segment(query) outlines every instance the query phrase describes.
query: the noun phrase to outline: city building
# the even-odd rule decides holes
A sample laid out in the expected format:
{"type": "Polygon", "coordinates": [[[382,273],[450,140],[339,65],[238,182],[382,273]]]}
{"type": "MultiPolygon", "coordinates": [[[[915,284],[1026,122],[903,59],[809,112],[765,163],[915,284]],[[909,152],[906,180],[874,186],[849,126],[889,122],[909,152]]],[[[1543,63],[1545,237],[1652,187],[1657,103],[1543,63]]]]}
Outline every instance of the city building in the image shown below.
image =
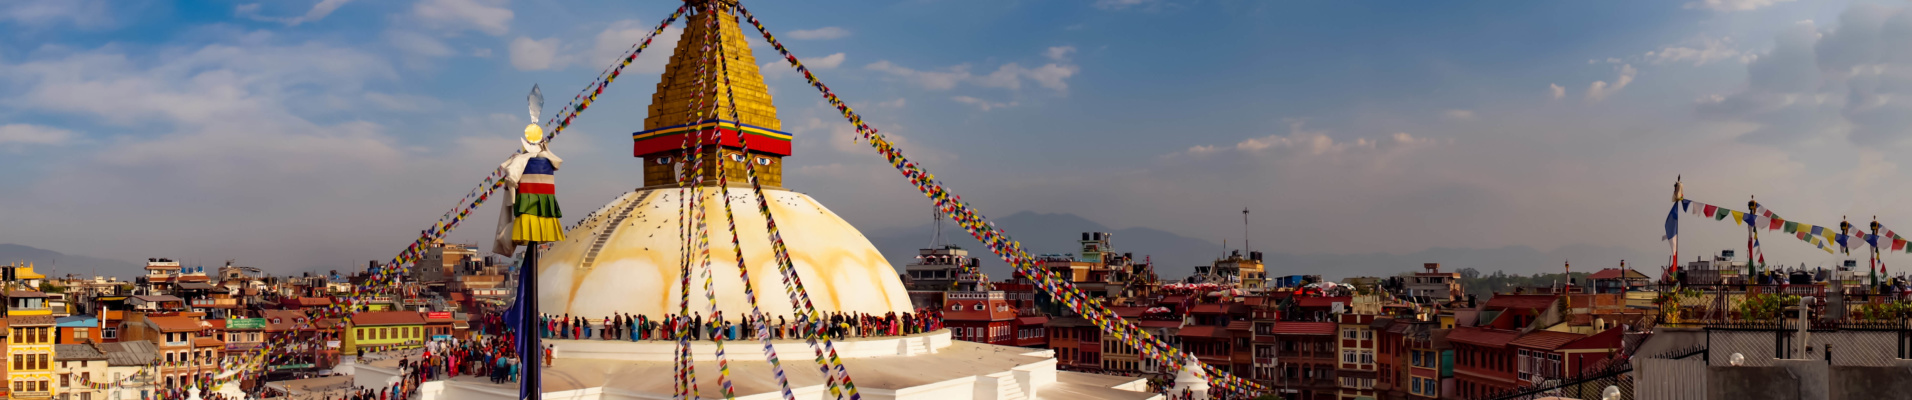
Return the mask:
{"type": "MultiPolygon", "coordinates": [[[[964,289],[956,286],[966,267],[973,267],[981,261],[968,256],[968,250],[950,244],[932,248],[920,249],[915,262],[907,265],[904,272],[912,303],[921,306],[941,305],[947,302],[942,297],[944,292],[964,289]]],[[[970,277],[971,282],[977,278],[970,277]]]]}
{"type": "Polygon", "coordinates": [[[1337,399],[1341,387],[1335,377],[1339,359],[1337,352],[1337,336],[1338,324],[1334,322],[1294,321],[1278,321],[1273,324],[1271,333],[1273,353],[1279,365],[1275,381],[1266,383],[1290,398],[1312,400],[1326,400],[1337,399]]]}
{"type": "Polygon", "coordinates": [[[55,388],[59,393],[57,397],[64,400],[84,400],[107,399],[103,385],[94,385],[108,383],[108,357],[96,348],[94,344],[59,344],[55,346],[55,371],[58,383],[55,388]]]}
{"type": "Polygon", "coordinates": [[[143,341],[101,343],[98,348],[107,358],[107,376],[111,377],[106,399],[115,400],[149,399],[157,388],[156,381],[159,375],[156,368],[147,368],[158,361],[157,349],[152,342],[143,341]]]}
{"type": "Polygon", "coordinates": [[[200,346],[196,339],[204,328],[198,318],[176,315],[151,315],[140,313],[130,313],[121,333],[120,341],[144,341],[152,343],[160,361],[154,372],[155,383],[161,387],[176,387],[216,371],[217,365],[216,351],[200,346]]]}
{"type": "Polygon", "coordinates": [[[1520,336],[1520,332],[1484,327],[1457,327],[1448,333],[1447,339],[1455,351],[1455,372],[1457,395],[1473,398],[1511,390],[1522,385],[1515,371],[1517,354],[1509,345],[1520,336]]]}
{"type": "Polygon", "coordinates": [[[1560,347],[1588,336],[1587,335],[1541,330],[1524,333],[1507,345],[1515,351],[1517,359],[1516,378],[1524,384],[1537,385],[1548,380],[1563,378],[1570,371],[1564,363],[1565,354],[1558,351],[1560,347]]]}
{"type": "Polygon", "coordinates": [[[1461,299],[1465,294],[1460,282],[1461,274],[1454,272],[1441,272],[1441,265],[1437,263],[1424,263],[1422,272],[1415,272],[1412,276],[1404,277],[1403,290],[1399,297],[1421,304],[1446,304],[1461,299]]]}
{"type": "Polygon", "coordinates": [[[1631,290],[1651,285],[1651,279],[1644,274],[1630,268],[1608,268],[1596,272],[1590,275],[1589,279],[1593,281],[1593,289],[1594,293],[1611,294],[1624,293],[1631,290]]]}
{"type": "MultiPolygon", "coordinates": [[[[58,390],[53,385],[53,370],[51,362],[54,355],[55,320],[51,315],[12,315],[7,318],[7,325],[9,330],[7,351],[10,361],[7,371],[7,376],[10,386],[9,399],[47,399],[58,395],[58,390]]],[[[19,305],[23,299],[16,298],[14,304],[19,305]]]]}
{"type": "Polygon", "coordinates": [[[369,352],[421,348],[427,337],[423,334],[426,321],[421,313],[413,311],[369,311],[351,314],[345,327],[342,351],[348,354],[355,354],[362,350],[369,352]]]}
{"type": "Polygon", "coordinates": [[[1336,375],[1340,386],[1339,399],[1374,398],[1376,381],[1378,377],[1376,359],[1377,355],[1376,338],[1372,324],[1381,313],[1383,300],[1381,295],[1357,295],[1352,298],[1348,312],[1336,315],[1338,328],[1336,342],[1339,359],[1336,368],[1336,375]]]}
{"type": "Polygon", "coordinates": [[[84,344],[100,342],[100,322],[98,318],[91,315],[76,315],[56,319],[56,324],[58,331],[55,344],[84,344]]]}

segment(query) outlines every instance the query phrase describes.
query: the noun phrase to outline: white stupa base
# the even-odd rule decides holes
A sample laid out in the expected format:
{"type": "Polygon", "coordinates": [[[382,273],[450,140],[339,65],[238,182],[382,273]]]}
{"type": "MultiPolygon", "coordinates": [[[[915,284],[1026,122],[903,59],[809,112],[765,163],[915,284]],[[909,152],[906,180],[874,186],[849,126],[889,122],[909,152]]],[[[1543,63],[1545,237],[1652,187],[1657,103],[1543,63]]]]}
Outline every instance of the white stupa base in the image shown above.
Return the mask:
{"type": "MultiPolygon", "coordinates": [[[[1147,392],[1145,379],[1058,371],[1053,351],[950,340],[947,330],[903,337],[850,339],[835,342],[838,355],[863,399],[873,400],[900,399],[1161,399],[1159,395],[1147,392]]],[[[556,347],[554,366],[544,369],[544,399],[556,400],[673,399],[675,342],[639,342],[552,340],[556,347]]],[[[761,341],[725,342],[732,386],[738,399],[783,399],[770,364],[765,359],[761,341]]],[[[804,341],[774,341],[777,353],[793,394],[800,399],[836,399],[828,391],[812,350],[804,341]]],[[[420,400],[516,400],[517,384],[496,385],[483,377],[464,376],[447,381],[430,382],[421,386],[420,400]]],[[[695,369],[699,398],[723,399],[713,342],[694,347],[695,369]]],[[[396,372],[396,359],[356,365],[356,382],[369,388],[385,384],[396,372]]]]}

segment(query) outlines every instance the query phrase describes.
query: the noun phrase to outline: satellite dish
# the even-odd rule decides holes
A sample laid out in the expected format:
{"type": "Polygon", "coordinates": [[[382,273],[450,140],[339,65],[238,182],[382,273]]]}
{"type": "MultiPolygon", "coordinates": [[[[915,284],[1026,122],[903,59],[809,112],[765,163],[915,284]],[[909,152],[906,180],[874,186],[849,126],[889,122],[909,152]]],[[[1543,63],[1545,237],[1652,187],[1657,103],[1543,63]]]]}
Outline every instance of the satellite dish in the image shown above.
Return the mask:
{"type": "Polygon", "coordinates": [[[1745,357],[1740,353],[1733,353],[1729,359],[1730,365],[1735,366],[1742,366],[1745,361],[1745,357]]]}
{"type": "Polygon", "coordinates": [[[1617,400],[1621,399],[1621,391],[1617,386],[1611,385],[1603,389],[1602,400],[1617,400]]]}

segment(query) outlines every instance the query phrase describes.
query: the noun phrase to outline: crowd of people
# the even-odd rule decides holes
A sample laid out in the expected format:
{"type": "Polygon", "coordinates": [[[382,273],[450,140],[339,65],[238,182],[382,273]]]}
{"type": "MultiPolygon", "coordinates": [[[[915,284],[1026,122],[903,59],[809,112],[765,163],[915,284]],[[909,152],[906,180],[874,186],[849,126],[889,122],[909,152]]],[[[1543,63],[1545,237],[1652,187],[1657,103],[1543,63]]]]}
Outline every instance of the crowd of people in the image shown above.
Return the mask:
{"type": "MultiPolygon", "coordinates": [[[[707,319],[700,312],[685,316],[670,315],[655,319],[642,315],[620,314],[598,320],[566,315],[544,315],[538,334],[549,339],[616,340],[638,341],[653,340],[677,340],[681,335],[693,340],[751,340],[758,328],[767,328],[773,339],[802,339],[809,330],[834,338],[903,336],[943,329],[941,310],[925,308],[910,312],[878,315],[863,313],[826,313],[820,321],[809,324],[810,328],[792,318],[745,318],[733,322],[720,315],[707,319]]],[[[340,397],[327,396],[326,400],[405,400],[414,395],[420,382],[449,379],[461,376],[484,376],[495,384],[513,383],[519,379],[523,361],[518,356],[511,336],[486,334],[492,332],[504,333],[502,320],[487,316],[475,327],[480,332],[474,340],[439,340],[427,342],[422,349],[400,353],[399,369],[404,379],[386,388],[357,388],[340,397]]],[[[551,366],[554,346],[547,344],[536,361],[551,366]]],[[[363,362],[365,355],[362,350],[358,355],[363,362]]]]}
{"type": "Polygon", "coordinates": [[[728,320],[720,313],[707,320],[699,311],[688,315],[668,315],[658,318],[642,315],[621,314],[595,319],[569,315],[543,315],[539,333],[542,338],[588,340],[677,340],[683,337],[693,340],[728,340],[753,339],[759,328],[768,328],[771,339],[790,339],[806,337],[805,332],[819,332],[832,338],[897,336],[914,334],[943,329],[940,309],[922,308],[915,312],[875,314],[861,313],[825,313],[822,319],[807,324],[784,316],[756,318],[747,316],[737,321],[728,320]]]}

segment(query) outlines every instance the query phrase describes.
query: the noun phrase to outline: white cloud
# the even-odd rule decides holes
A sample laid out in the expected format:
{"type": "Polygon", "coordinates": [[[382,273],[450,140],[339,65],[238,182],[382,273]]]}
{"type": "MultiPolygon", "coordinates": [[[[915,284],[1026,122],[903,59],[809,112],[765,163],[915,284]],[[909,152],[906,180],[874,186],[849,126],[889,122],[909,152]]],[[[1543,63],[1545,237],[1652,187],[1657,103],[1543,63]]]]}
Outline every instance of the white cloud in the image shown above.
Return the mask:
{"type": "Polygon", "coordinates": [[[1671,45],[1665,46],[1658,50],[1645,53],[1645,59],[1652,64],[1656,65],[1669,63],[1692,62],[1694,66],[1701,66],[1709,63],[1726,60],[1734,60],[1742,62],[1751,62],[1750,54],[1743,53],[1735,47],[1730,37],[1715,39],[1708,37],[1700,37],[1693,47],[1682,45],[1671,45]]]}
{"type": "Polygon", "coordinates": [[[481,58],[489,58],[493,54],[493,50],[490,48],[481,47],[472,49],[471,56],[481,58]]]}
{"type": "Polygon", "coordinates": [[[1684,7],[1688,9],[1707,9],[1717,11],[1749,11],[1774,5],[1780,3],[1789,2],[1793,0],[1700,0],[1687,3],[1684,7]]]}
{"type": "Polygon", "coordinates": [[[1076,52],[1076,48],[1072,46],[1055,46],[1047,49],[1045,56],[1053,61],[1062,62],[1067,62],[1072,54],[1076,52]]]}
{"type": "Polygon", "coordinates": [[[15,144],[60,145],[68,143],[77,136],[73,131],[54,127],[38,125],[16,123],[0,125],[0,146],[15,144]]]}
{"type": "Polygon", "coordinates": [[[1589,101],[1598,102],[1613,94],[1618,92],[1630,84],[1637,74],[1637,70],[1629,64],[1623,64],[1619,70],[1619,74],[1612,84],[1605,81],[1597,81],[1589,85],[1586,97],[1589,101]]]}
{"type": "Polygon", "coordinates": [[[1912,7],[1875,4],[1856,4],[1841,12],[1836,29],[1823,29],[1810,20],[1795,23],[1776,34],[1773,47],[1748,62],[1746,80],[1737,93],[1705,98],[1695,104],[1699,116],[1752,124],[1755,128],[1739,136],[1739,140],[1770,145],[1796,145],[1803,142],[1823,143],[1844,141],[1871,147],[1912,144],[1912,103],[1902,100],[1912,93],[1906,82],[1912,82],[1912,55],[1902,43],[1912,42],[1912,30],[1903,29],[1905,17],[1912,14],[1912,7]]]}
{"type": "Polygon", "coordinates": [[[408,31],[388,31],[385,35],[385,39],[407,56],[430,57],[441,57],[451,55],[455,53],[453,49],[438,39],[421,33],[408,31]]]}
{"type": "Polygon", "coordinates": [[[1357,138],[1353,141],[1339,141],[1327,135],[1327,131],[1306,129],[1304,120],[1288,120],[1288,133],[1245,139],[1231,146],[1197,145],[1170,156],[1187,156],[1202,157],[1231,151],[1249,155],[1281,154],[1314,156],[1335,155],[1356,151],[1404,149],[1437,143],[1434,139],[1418,138],[1403,132],[1397,132],[1384,139],[1357,138]]]}
{"type": "MultiPolygon", "coordinates": [[[[759,72],[767,79],[778,79],[788,76],[793,76],[797,73],[785,60],[778,58],[760,65],[759,72]]],[[[847,59],[845,53],[835,53],[827,56],[811,59],[806,59],[804,65],[811,70],[825,70],[837,68],[847,59]]]]}
{"type": "Polygon", "coordinates": [[[876,103],[876,107],[891,108],[903,108],[906,104],[906,99],[898,97],[892,100],[876,103]]]}
{"type": "Polygon", "coordinates": [[[845,58],[845,53],[838,52],[830,55],[814,59],[804,65],[813,69],[834,69],[841,65],[845,58]]]}
{"type": "Polygon", "coordinates": [[[947,71],[920,71],[896,65],[886,60],[867,65],[865,69],[886,73],[922,87],[933,90],[946,90],[955,88],[957,84],[972,77],[966,65],[951,66],[947,71]]]}
{"type": "Polygon", "coordinates": [[[1470,110],[1456,109],[1452,109],[1442,112],[1442,118],[1453,121],[1468,121],[1476,119],[1476,116],[1474,112],[1470,110]]]}
{"type": "Polygon", "coordinates": [[[1566,89],[1558,84],[1550,84],[1550,92],[1551,98],[1558,100],[1565,97],[1566,93],[1566,89]]]}
{"type": "Polygon", "coordinates": [[[815,40],[836,39],[849,36],[850,32],[848,30],[838,27],[833,26],[807,30],[793,30],[783,36],[798,40],[815,40]]]}
{"type": "Polygon", "coordinates": [[[1121,10],[1139,6],[1148,5],[1154,3],[1159,0],[1096,0],[1093,4],[1094,7],[1106,10],[1121,10]]]}
{"type": "Polygon", "coordinates": [[[542,40],[535,40],[525,37],[520,37],[513,40],[509,46],[510,61],[515,69],[527,71],[551,69],[555,66],[561,66],[565,63],[557,57],[560,44],[558,38],[549,38],[542,40]]]}
{"type": "Polygon", "coordinates": [[[10,21],[31,26],[49,26],[56,23],[69,22],[80,28],[91,29],[105,28],[117,23],[111,12],[116,6],[105,0],[54,0],[52,1],[10,1],[0,4],[0,21],[10,21]]]}
{"type": "Polygon", "coordinates": [[[501,36],[508,32],[510,23],[516,14],[505,6],[508,0],[422,0],[413,6],[413,13],[422,19],[426,24],[436,28],[451,30],[474,29],[495,36],[501,36]]]}
{"type": "MultiPolygon", "coordinates": [[[[1007,63],[1000,66],[994,71],[985,75],[976,75],[971,72],[969,64],[961,64],[945,68],[939,71],[926,71],[905,67],[883,60],[865,66],[865,69],[884,73],[923,88],[933,90],[950,90],[963,83],[986,87],[1020,90],[1024,80],[1032,81],[1039,86],[1059,92],[1067,92],[1067,79],[1081,70],[1077,65],[1065,61],[1053,62],[1034,68],[1025,68],[1016,63],[1007,63]]],[[[1066,46],[1050,49],[1044,53],[1048,57],[1065,56],[1074,49],[1066,46]]]]}
{"type": "MultiPolygon", "coordinates": [[[[559,60],[563,62],[569,62],[591,68],[599,68],[609,65],[625,52],[640,42],[655,28],[654,21],[648,22],[635,19],[627,19],[613,23],[594,37],[592,46],[589,52],[573,56],[570,60],[559,60]]],[[[626,72],[662,73],[670,56],[670,50],[681,36],[681,29],[674,25],[660,32],[653,38],[652,43],[626,72]]]]}
{"type": "Polygon", "coordinates": [[[324,18],[351,0],[321,0],[302,15],[294,17],[271,17],[259,15],[260,3],[244,4],[236,7],[234,12],[238,15],[258,21],[278,22],[290,26],[296,26],[306,22],[313,22],[324,18]]]}
{"type": "Polygon", "coordinates": [[[960,103],[972,105],[977,107],[982,111],[989,111],[993,109],[1001,108],[1014,107],[1018,103],[1013,101],[1005,103],[1001,102],[992,102],[968,96],[956,96],[951,99],[960,103]]]}
{"type": "Polygon", "coordinates": [[[439,109],[443,103],[434,97],[404,94],[393,94],[374,92],[368,92],[363,95],[366,100],[384,110],[413,112],[439,109]]]}

